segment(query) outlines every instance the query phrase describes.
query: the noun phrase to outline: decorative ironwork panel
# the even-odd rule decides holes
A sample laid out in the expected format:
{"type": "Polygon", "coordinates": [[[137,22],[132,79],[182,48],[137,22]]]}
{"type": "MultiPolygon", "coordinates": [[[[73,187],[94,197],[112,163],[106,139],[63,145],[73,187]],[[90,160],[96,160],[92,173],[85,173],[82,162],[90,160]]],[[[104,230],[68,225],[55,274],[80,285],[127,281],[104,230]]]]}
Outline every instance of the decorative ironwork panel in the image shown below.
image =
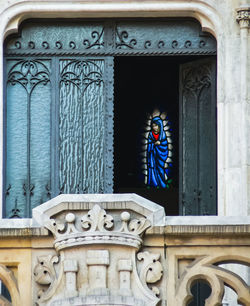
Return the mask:
{"type": "Polygon", "coordinates": [[[196,53],[210,52],[216,49],[216,40],[211,36],[202,32],[199,23],[192,20],[183,20],[180,22],[175,19],[161,20],[139,21],[133,23],[126,21],[117,22],[115,33],[115,45],[116,49],[125,50],[132,50],[136,51],[143,50],[147,52],[175,54],[189,54],[195,51],[196,53]]]}
{"type": "Polygon", "coordinates": [[[171,20],[158,21],[136,22],[132,23],[128,21],[124,22],[118,22],[116,28],[116,49],[135,50],[142,50],[167,51],[170,53],[189,53],[195,50],[211,50],[216,49],[216,42],[212,37],[201,32],[200,25],[192,20],[186,20],[179,22],[169,19],[171,20]]]}
{"type": "Polygon", "coordinates": [[[38,50],[43,53],[54,52],[60,53],[66,51],[71,51],[76,52],[79,50],[99,50],[104,48],[104,23],[91,21],[92,22],[68,22],[66,23],[62,21],[55,22],[47,20],[43,22],[30,22],[24,23],[22,31],[22,37],[11,39],[7,44],[6,49],[10,51],[26,51],[33,53],[38,50]]]}
{"type": "Polygon", "coordinates": [[[92,59],[80,60],[76,59],[74,60],[60,60],[60,88],[59,133],[59,162],[60,166],[59,173],[60,191],[63,193],[97,193],[104,192],[104,114],[105,110],[104,87],[104,60],[92,59]]]}
{"type": "Polygon", "coordinates": [[[216,184],[216,104],[216,78],[215,63],[213,59],[205,59],[188,63],[183,65],[181,71],[181,86],[182,92],[181,97],[181,115],[182,129],[181,158],[182,162],[180,180],[180,187],[181,191],[180,196],[182,200],[182,209],[184,214],[189,215],[207,215],[216,214],[216,184]]]}
{"type": "Polygon", "coordinates": [[[158,55],[169,54],[216,54],[216,41],[212,36],[207,33],[202,32],[200,24],[196,21],[191,19],[181,19],[170,18],[166,19],[147,19],[141,21],[123,20],[109,20],[68,22],[58,21],[56,24],[52,21],[47,21],[28,22],[23,24],[22,33],[22,37],[10,39],[6,44],[6,52],[10,55],[24,54],[71,55],[84,55],[147,54],[154,54],[158,55]]]}
{"type": "Polygon", "coordinates": [[[47,200],[46,186],[50,184],[50,105],[51,101],[50,68],[50,60],[30,59],[32,60],[11,60],[7,61],[7,95],[6,112],[7,116],[6,121],[6,179],[5,177],[6,216],[13,217],[29,216],[31,212],[31,208],[47,200]]]}

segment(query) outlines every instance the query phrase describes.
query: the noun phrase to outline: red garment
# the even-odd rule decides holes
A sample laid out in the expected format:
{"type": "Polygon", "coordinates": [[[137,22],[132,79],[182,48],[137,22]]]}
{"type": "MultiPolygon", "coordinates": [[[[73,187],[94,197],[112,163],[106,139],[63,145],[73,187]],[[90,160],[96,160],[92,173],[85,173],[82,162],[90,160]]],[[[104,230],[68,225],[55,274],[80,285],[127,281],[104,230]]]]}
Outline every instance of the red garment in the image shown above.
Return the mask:
{"type": "Polygon", "coordinates": [[[159,134],[160,133],[156,134],[152,131],[153,136],[156,141],[159,139],[159,134]]]}

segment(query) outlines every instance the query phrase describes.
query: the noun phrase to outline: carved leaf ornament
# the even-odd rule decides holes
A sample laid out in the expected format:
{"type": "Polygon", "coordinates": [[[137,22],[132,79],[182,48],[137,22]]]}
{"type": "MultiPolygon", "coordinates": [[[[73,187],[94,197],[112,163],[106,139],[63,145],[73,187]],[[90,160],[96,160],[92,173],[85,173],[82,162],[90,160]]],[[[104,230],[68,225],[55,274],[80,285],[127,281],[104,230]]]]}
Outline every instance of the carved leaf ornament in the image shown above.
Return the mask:
{"type": "Polygon", "coordinates": [[[81,224],[82,228],[87,229],[90,231],[107,231],[105,230],[110,229],[113,227],[114,223],[113,217],[111,215],[107,215],[105,210],[100,208],[100,206],[96,205],[95,205],[92,210],[89,211],[87,215],[84,215],[81,219],[81,224]]]}
{"type": "Polygon", "coordinates": [[[74,213],[68,213],[65,217],[65,222],[58,221],[53,219],[48,221],[46,227],[52,232],[56,239],[54,243],[57,251],[63,248],[71,247],[75,245],[81,245],[94,243],[95,244],[101,243],[112,244],[123,244],[135,247],[139,249],[142,243],[142,241],[140,237],[151,224],[149,220],[145,218],[142,218],[130,220],[131,216],[128,212],[121,213],[120,218],[116,224],[114,224],[114,218],[98,205],[94,205],[94,207],[86,214],[81,217],[77,217],[74,213]]]}

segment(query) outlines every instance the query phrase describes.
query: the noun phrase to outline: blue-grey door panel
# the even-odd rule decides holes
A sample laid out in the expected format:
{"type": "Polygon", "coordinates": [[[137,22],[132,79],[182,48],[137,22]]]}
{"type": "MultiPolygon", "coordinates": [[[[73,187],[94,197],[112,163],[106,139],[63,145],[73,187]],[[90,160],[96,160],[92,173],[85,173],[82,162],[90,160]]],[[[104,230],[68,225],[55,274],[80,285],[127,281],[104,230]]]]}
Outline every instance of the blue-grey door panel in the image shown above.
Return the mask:
{"type": "Polygon", "coordinates": [[[47,60],[29,59],[31,60],[7,60],[7,75],[6,128],[6,214],[11,216],[11,211],[14,209],[12,213],[17,214],[15,208],[18,207],[20,215],[25,216],[30,215],[30,209],[47,200],[46,185],[50,185],[50,133],[51,129],[50,122],[51,89],[50,80],[51,62],[47,60]]]}
{"type": "Polygon", "coordinates": [[[188,215],[209,215],[217,213],[217,163],[216,110],[216,59],[213,57],[194,61],[187,63],[181,65],[180,74],[180,122],[181,126],[180,131],[180,158],[181,162],[180,169],[180,196],[181,204],[180,213],[188,215]]]}
{"type": "Polygon", "coordinates": [[[6,111],[6,153],[5,176],[5,217],[23,217],[30,216],[32,208],[61,193],[97,193],[112,192],[112,179],[113,167],[112,163],[113,115],[113,58],[54,58],[50,60],[33,58],[29,60],[6,59],[7,72],[6,111]]]}

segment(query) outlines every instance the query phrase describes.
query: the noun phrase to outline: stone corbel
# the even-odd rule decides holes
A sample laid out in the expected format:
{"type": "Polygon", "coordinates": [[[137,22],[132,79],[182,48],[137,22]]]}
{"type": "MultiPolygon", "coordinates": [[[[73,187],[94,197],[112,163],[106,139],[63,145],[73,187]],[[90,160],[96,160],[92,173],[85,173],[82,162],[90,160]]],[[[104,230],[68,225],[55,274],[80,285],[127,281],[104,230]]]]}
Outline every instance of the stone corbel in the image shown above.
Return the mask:
{"type": "Polygon", "coordinates": [[[237,10],[237,15],[236,19],[239,24],[241,29],[245,28],[249,29],[250,25],[250,7],[242,7],[238,9],[237,10]]]}

